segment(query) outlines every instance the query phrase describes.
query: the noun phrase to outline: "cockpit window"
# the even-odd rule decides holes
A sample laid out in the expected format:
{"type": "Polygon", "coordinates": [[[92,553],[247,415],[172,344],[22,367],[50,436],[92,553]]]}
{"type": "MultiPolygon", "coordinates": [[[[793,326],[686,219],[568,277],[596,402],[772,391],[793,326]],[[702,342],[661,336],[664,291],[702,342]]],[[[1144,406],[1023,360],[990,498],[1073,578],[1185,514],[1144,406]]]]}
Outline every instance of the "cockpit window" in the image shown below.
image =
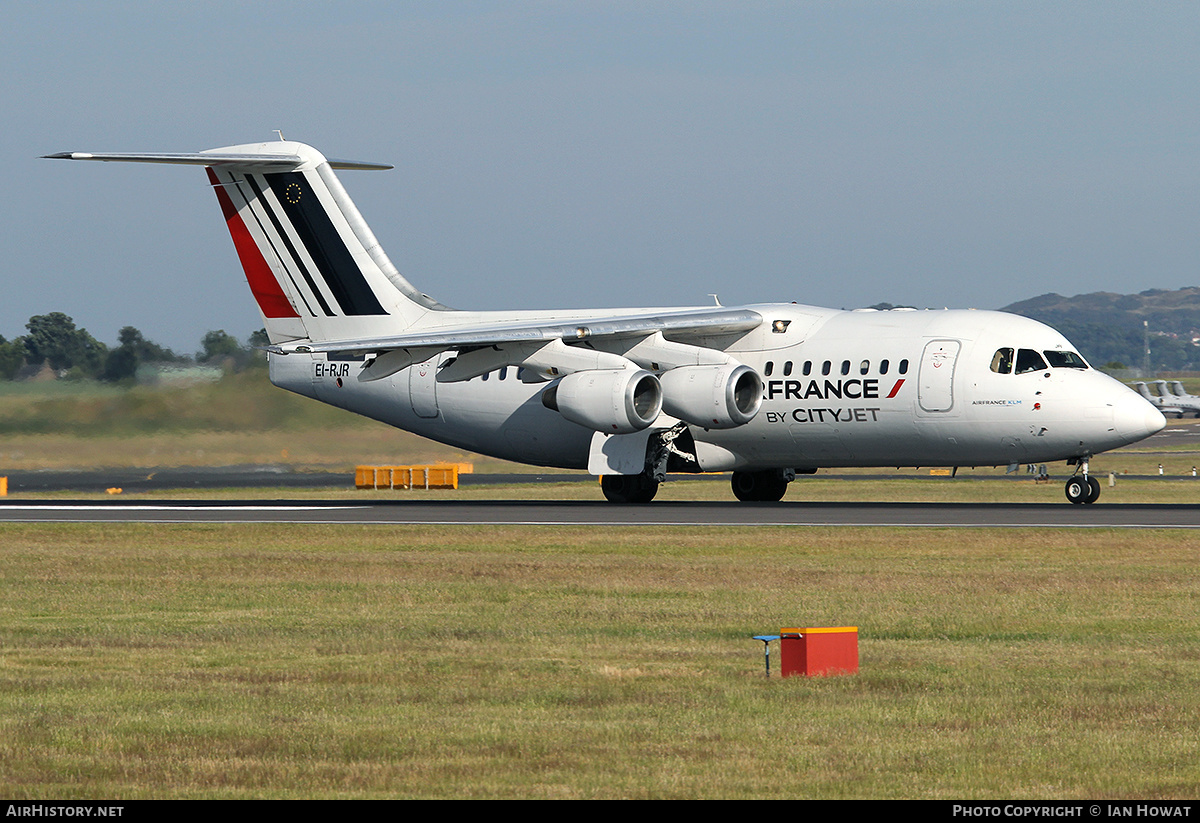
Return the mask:
{"type": "Polygon", "coordinates": [[[1088,369],[1087,363],[1079,355],[1072,351],[1046,350],[1044,353],[1049,364],[1054,368],[1063,368],[1088,369]]]}
{"type": "Polygon", "coordinates": [[[1012,370],[1014,350],[1013,348],[1001,348],[997,350],[992,359],[990,367],[993,372],[1004,374],[1010,374],[1012,370]]]}
{"type": "Polygon", "coordinates": [[[1017,355],[1015,374],[1019,374],[1048,369],[1045,361],[1039,353],[1035,351],[1026,349],[1019,349],[1017,355]]]}

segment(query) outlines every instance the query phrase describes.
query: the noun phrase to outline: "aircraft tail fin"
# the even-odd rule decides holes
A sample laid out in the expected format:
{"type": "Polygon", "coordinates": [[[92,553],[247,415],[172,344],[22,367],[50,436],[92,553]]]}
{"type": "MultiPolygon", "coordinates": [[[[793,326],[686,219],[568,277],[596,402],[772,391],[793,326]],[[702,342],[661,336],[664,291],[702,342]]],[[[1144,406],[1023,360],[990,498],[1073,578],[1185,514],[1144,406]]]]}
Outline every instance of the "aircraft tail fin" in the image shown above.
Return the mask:
{"type": "Polygon", "coordinates": [[[1153,395],[1150,393],[1148,385],[1142,381],[1137,381],[1135,385],[1139,393],[1148,400],[1153,401],[1154,399],[1153,395]]]}
{"type": "Polygon", "coordinates": [[[62,153],[51,158],[194,165],[204,165],[272,344],[307,339],[315,342],[395,334],[409,327],[428,311],[448,311],[446,307],[416,289],[396,270],[337,178],[333,169],[388,169],[386,165],[327,159],[316,150],[301,143],[282,141],[229,147],[190,154],[116,154],[62,153]]]}

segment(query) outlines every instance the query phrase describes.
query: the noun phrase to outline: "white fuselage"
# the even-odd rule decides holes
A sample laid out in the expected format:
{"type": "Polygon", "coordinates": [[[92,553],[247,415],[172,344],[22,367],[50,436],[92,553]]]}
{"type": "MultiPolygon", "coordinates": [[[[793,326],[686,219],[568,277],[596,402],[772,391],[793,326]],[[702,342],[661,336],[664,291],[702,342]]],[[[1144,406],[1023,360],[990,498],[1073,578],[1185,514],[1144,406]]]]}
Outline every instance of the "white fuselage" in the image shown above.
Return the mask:
{"type": "MultiPolygon", "coordinates": [[[[719,431],[689,425],[700,470],[712,471],[869,466],[962,466],[1038,462],[1086,457],[1142,439],[1165,425],[1161,414],[1138,393],[1089,367],[1045,367],[1018,373],[995,368],[1000,351],[1045,353],[1072,350],[1062,334],[1027,318],[991,311],[841,311],[791,304],[750,306],[766,319],[762,326],[720,346],[725,352],[756,370],[764,381],[763,405],[751,423],[719,431]]],[[[548,383],[522,383],[514,366],[460,382],[437,382],[438,365],[453,356],[448,352],[379,380],[359,380],[364,361],[317,354],[271,355],[270,375],[276,385],[466,450],[537,465],[598,470],[596,456],[609,438],[633,438],[635,457],[647,434],[604,435],[569,421],[541,403],[548,383]]],[[[487,313],[498,324],[510,315],[487,313]]],[[[664,415],[660,429],[678,422],[664,415]]]]}

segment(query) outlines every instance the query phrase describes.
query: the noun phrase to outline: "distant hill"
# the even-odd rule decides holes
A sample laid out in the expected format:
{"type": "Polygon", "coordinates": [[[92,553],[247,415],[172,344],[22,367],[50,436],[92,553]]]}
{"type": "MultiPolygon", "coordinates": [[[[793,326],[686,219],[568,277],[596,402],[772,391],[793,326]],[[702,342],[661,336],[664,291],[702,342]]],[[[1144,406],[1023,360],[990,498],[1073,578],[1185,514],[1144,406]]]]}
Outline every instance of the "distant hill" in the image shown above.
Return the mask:
{"type": "Polygon", "coordinates": [[[1151,289],[1132,295],[1098,292],[1067,297],[1050,293],[1005,306],[1001,310],[1029,317],[1052,326],[1067,336],[1093,365],[1101,366],[1114,361],[1138,368],[1143,364],[1144,321],[1149,327],[1152,370],[1200,370],[1200,347],[1192,345],[1192,339],[1200,336],[1200,287],[1189,287],[1178,290],[1151,289]]]}

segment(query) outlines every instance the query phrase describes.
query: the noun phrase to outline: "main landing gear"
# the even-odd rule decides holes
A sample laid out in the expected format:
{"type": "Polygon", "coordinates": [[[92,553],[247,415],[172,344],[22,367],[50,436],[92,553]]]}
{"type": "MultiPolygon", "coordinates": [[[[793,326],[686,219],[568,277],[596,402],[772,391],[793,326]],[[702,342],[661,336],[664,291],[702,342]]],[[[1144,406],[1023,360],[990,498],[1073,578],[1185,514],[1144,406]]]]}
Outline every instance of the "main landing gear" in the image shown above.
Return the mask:
{"type": "Polygon", "coordinates": [[[1085,504],[1094,504],[1101,494],[1101,487],[1099,482],[1095,477],[1088,475],[1088,457],[1079,458],[1076,474],[1067,480],[1065,487],[1065,495],[1069,502],[1076,505],[1085,504]]]}
{"type": "Polygon", "coordinates": [[[789,483],[795,479],[795,471],[791,469],[782,469],[754,472],[736,471],[732,473],[731,484],[734,495],[742,502],[779,502],[785,494],[789,483]]]}
{"type": "MultiPolygon", "coordinates": [[[[790,482],[795,479],[796,472],[792,468],[753,472],[740,471],[732,473],[731,486],[737,500],[744,502],[777,502],[782,499],[790,482]]],[[[645,504],[651,502],[657,493],[660,483],[658,478],[647,472],[635,475],[603,475],[600,481],[603,494],[609,502],[621,504],[645,504]]]]}

